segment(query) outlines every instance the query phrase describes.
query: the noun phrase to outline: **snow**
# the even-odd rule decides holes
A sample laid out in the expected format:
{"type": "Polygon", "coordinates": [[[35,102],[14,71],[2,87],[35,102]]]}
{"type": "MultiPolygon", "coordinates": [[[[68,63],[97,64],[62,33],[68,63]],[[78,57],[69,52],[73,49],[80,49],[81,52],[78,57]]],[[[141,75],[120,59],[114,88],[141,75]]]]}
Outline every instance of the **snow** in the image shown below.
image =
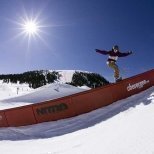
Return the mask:
{"type": "MultiPolygon", "coordinates": [[[[110,154],[154,154],[154,87],[152,87],[147,90],[136,95],[130,97],[126,99],[118,101],[106,107],[98,109],[94,111],[81,115],[71,118],[50,122],[43,123],[29,126],[17,127],[4,128],[0,128],[0,154],[69,154],[103,154],[101,153],[110,154]]],[[[28,92],[26,95],[21,94],[21,96],[7,99],[3,100],[3,95],[7,96],[9,92],[11,96],[17,96],[13,91],[13,87],[10,93],[11,85],[7,85],[6,91],[0,88],[0,93],[3,92],[2,98],[0,97],[0,109],[7,108],[11,106],[14,107],[15,103],[20,105],[24,105],[30,103],[35,103],[41,100],[52,98],[60,97],[64,95],[67,95],[72,92],[74,93],[78,92],[83,89],[59,83],[60,84],[55,83],[55,84],[48,85],[28,92]],[[11,101],[15,101],[13,105],[11,101]],[[40,98],[36,98],[40,95],[40,98]]]]}
{"type": "Polygon", "coordinates": [[[21,95],[26,94],[34,90],[28,87],[30,86],[27,84],[22,84],[16,83],[18,84],[8,83],[3,83],[2,79],[1,81],[0,79],[0,100],[2,99],[9,98],[21,95]]]}
{"type": "Polygon", "coordinates": [[[54,84],[49,84],[45,86],[38,88],[32,91],[32,92],[25,95],[23,95],[7,99],[1,100],[0,101],[0,109],[6,109],[15,107],[20,106],[27,105],[35,103],[43,102],[48,100],[52,100],[58,98],[66,96],[80,92],[87,90],[85,89],[79,88],[66,84],[56,83],[52,83],[54,84]]]}
{"type": "MultiPolygon", "coordinates": [[[[60,80],[59,78],[60,83],[68,83],[72,81],[73,74],[76,72],[82,72],[86,73],[90,73],[92,72],[78,70],[55,70],[57,72],[60,74],[60,80]]],[[[54,70],[50,70],[50,72],[53,72],[54,70]]]]}
{"type": "Polygon", "coordinates": [[[71,82],[72,80],[73,75],[75,72],[75,70],[59,70],[56,72],[59,72],[60,76],[61,74],[60,80],[62,83],[71,82]]]}

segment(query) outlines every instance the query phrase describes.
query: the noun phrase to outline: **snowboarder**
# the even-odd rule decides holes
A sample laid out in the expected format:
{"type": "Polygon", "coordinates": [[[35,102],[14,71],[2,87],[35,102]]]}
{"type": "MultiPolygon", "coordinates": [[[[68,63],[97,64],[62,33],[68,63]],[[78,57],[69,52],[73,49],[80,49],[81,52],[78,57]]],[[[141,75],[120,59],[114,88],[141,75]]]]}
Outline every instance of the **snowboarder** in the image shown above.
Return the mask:
{"type": "Polygon", "coordinates": [[[109,55],[107,62],[107,65],[114,70],[114,74],[115,82],[119,82],[118,81],[122,80],[122,77],[120,77],[120,72],[117,64],[116,63],[116,62],[119,56],[120,57],[124,57],[129,55],[132,54],[132,51],[130,51],[123,53],[120,52],[119,49],[118,45],[114,45],[112,49],[113,50],[107,51],[103,50],[95,49],[97,53],[99,53],[105,55],[109,55]]]}

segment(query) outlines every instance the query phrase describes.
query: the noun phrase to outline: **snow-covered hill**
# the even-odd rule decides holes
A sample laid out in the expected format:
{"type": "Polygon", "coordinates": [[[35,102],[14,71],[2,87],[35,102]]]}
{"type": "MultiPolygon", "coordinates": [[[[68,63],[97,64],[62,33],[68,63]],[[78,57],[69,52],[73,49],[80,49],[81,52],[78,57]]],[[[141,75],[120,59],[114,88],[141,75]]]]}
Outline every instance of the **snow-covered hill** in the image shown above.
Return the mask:
{"type": "MultiPolygon", "coordinates": [[[[78,70],[57,70],[57,71],[60,75],[60,82],[65,83],[73,81],[72,80],[73,74],[78,70]]],[[[51,70],[50,69],[50,71],[51,71],[51,70]]]]}
{"type": "Polygon", "coordinates": [[[101,86],[109,83],[104,77],[99,74],[85,71],[75,70],[34,70],[36,71],[31,71],[18,74],[12,74],[0,75],[0,79],[3,80],[4,83],[17,83],[17,82],[21,83],[25,83],[29,84],[29,87],[31,87],[35,89],[48,84],[56,82],[63,83],[65,83],[73,85],[77,87],[78,86],[85,86],[92,88],[101,86]]]}
{"type": "Polygon", "coordinates": [[[143,92],[120,101],[114,103],[106,107],[98,109],[89,113],[84,114],[76,117],[52,122],[48,122],[34,125],[30,126],[5,128],[0,128],[0,153],[3,154],[69,154],[103,154],[101,153],[110,154],[153,154],[154,150],[154,87],[152,87],[147,90],[143,92]]]}
{"type": "MultiPolygon", "coordinates": [[[[31,88],[30,89],[28,84],[19,84],[19,81],[17,84],[9,83],[4,83],[1,79],[0,84],[0,110],[10,108],[26,105],[30,104],[35,103],[41,102],[58,98],[69,95],[73,94],[87,90],[91,89],[90,88],[86,86],[78,87],[72,86],[64,83],[69,82],[73,81],[72,80],[73,74],[76,72],[80,72],[89,73],[89,72],[77,70],[57,70],[56,73],[57,71],[60,75],[60,76],[59,80],[54,82],[54,83],[46,85],[36,89],[31,88]]],[[[49,70],[50,72],[54,72],[56,70],[49,70]]]]}
{"type": "MultiPolygon", "coordinates": [[[[78,70],[56,70],[56,73],[57,71],[60,75],[60,82],[64,83],[68,83],[72,81],[73,74],[76,72],[82,72],[86,73],[90,73],[92,72],[78,70]]],[[[51,70],[50,70],[51,72],[53,71],[51,70]]]]}
{"type": "Polygon", "coordinates": [[[51,100],[62,97],[77,93],[87,90],[87,89],[78,88],[70,85],[59,83],[52,83],[54,84],[49,84],[45,86],[39,87],[41,88],[33,89],[30,93],[23,95],[17,96],[12,98],[0,100],[0,109],[4,109],[9,108],[21,106],[30,104],[37,103],[49,100],[51,100]]]}

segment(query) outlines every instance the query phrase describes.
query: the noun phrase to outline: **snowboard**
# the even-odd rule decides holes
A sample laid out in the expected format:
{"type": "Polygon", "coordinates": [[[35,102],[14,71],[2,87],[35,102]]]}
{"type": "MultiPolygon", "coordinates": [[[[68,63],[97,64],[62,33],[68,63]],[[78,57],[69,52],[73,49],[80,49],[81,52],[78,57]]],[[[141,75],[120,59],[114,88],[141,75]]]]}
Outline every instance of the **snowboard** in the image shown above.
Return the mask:
{"type": "Polygon", "coordinates": [[[122,81],[122,77],[121,77],[117,79],[116,78],[115,83],[122,81]]]}

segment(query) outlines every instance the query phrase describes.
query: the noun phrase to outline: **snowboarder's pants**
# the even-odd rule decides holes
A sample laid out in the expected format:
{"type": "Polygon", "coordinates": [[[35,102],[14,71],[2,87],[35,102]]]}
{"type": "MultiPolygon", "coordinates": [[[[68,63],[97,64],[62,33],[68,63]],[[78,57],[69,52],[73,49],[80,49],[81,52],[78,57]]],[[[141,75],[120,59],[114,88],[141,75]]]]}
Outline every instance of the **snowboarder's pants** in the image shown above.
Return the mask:
{"type": "Polygon", "coordinates": [[[115,62],[113,61],[107,61],[107,65],[114,70],[114,75],[115,79],[118,79],[119,77],[119,73],[120,75],[119,69],[115,62]]]}

